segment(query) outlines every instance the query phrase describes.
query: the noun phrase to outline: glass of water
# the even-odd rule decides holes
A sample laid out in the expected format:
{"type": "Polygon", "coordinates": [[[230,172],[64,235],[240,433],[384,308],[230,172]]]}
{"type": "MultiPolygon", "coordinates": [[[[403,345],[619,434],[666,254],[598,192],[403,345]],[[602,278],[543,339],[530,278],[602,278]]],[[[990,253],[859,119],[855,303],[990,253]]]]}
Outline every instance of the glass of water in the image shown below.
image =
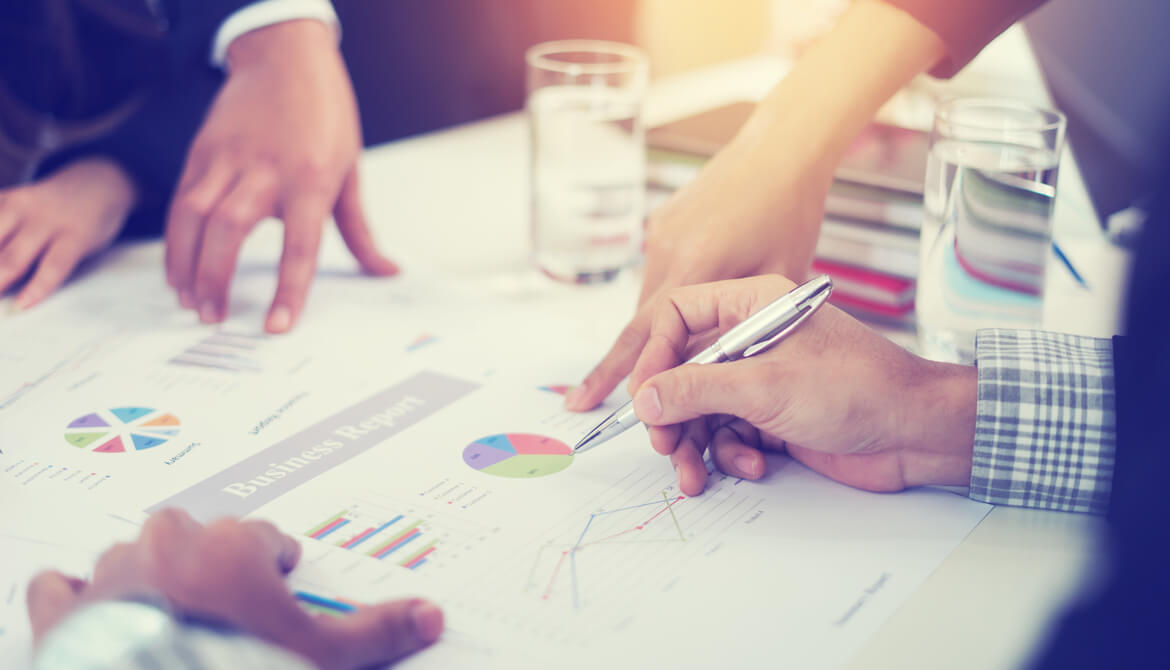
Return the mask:
{"type": "Polygon", "coordinates": [[[916,317],[922,354],[931,359],[971,364],[974,360],[975,331],[986,327],[1039,328],[1046,271],[1053,253],[1051,223],[1059,163],[1065,137],[1065,117],[1058,112],[1008,100],[986,99],[958,99],[940,104],[935,114],[925,179],[924,200],[925,217],[921,231],[916,317]]]}
{"type": "Polygon", "coordinates": [[[539,44],[526,51],[528,103],[531,147],[531,226],[535,263],[545,274],[562,281],[582,283],[609,281],[636,258],[642,248],[645,182],[645,156],[642,105],[648,78],[648,60],[641,50],[625,44],[592,40],[567,40],[539,44]]]}

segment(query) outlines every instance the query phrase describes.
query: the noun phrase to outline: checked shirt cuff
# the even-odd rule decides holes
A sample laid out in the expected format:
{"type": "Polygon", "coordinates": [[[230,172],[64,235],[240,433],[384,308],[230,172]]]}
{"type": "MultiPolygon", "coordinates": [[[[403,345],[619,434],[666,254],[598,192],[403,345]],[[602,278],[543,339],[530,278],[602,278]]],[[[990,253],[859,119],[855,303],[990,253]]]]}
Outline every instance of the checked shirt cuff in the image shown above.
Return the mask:
{"type": "Polygon", "coordinates": [[[1067,511],[1101,513],[1107,510],[1114,468],[1115,434],[1115,395],[1112,340],[1046,332],[990,329],[977,332],[976,363],[978,370],[978,401],[970,497],[983,502],[1067,511]]]}

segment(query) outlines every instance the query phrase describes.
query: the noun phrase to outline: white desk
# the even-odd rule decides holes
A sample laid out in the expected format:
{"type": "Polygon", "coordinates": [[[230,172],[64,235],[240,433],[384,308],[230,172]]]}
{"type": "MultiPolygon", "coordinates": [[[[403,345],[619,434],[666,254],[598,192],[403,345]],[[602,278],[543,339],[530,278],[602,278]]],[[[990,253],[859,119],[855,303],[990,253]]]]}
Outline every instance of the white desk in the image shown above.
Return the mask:
{"type": "MultiPolygon", "coordinates": [[[[1089,516],[997,507],[852,662],[850,668],[1006,668],[1021,665],[1083,576],[1101,520],[1089,516]]],[[[522,116],[511,115],[370,150],[364,167],[368,204],[382,238],[396,254],[471,280],[515,286],[502,278],[522,273],[528,258],[526,162],[527,136],[522,116]]],[[[1062,164],[1056,213],[1056,236],[1093,290],[1078,288],[1069,278],[1054,272],[1048,290],[1044,324],[1051,329],[1105,337],[1117,331],[1121,290],[1128,266],[1127,255],[1104,242],[1072,155],[1062,164]]],[[[958,80],[944,83],[923,81],[881,110],[883,119],[918,126],[930,125],[930,98],[947,95],[1004,95],[1050,104],[1023,32],[1014,28],[995,42],[958,80]]],[[[758,60],[720,66],[659,82],[648,101],[648,122],[657,123],[723,102],[761,97],[786,70],[782,62],[758,60]]],[[[598,332],[616,333],[631,311],[598,315],[598,332]]],[[[529,285],[526,291],[563,293],[566,300],[578,299],[595,289],[529,285]]],[[[624,276],[616,288],[633,305],[636,277],[624,276]]],[[[610,342],[605,338],[597,343],[599,356],[610,342]]]]}
{"type": "MultiPolygon", "coordinates": [[[[632,272],[604,287],[570,287],[537,278],[527,265],[529,245],[526,173],[527,139],[522,115],[510,115],[369,150],[363,164],[366,205],[384,249],[410,266],[432,267],[478,290],[514,301],[558,299],[569,309],[591,310],[591,340],[599,357],[632,312],[639,278],[632,272]]],[[[1090,517],[1003,508],[994,510],[900,611],[896,613],[850,664],[856,668],[959,667],[982,668],[1012,667],[1021,663],[1053,614],[1080,578],[1099,521],[1090,517]]],[[[1086,293],[1070,282],[1052,285],[1047,320],[1052,327],[1102,335],[1116,328],[1116,309],[1101,310],[1115,303],[1125,258],[1110,250],[1096,233],[1082,183],[1070,159],[1061,172],[1058,237],[1095,289],[1086,293]],[[1105,319],[1085,320],[1084,314],[1105,314],[1105,319]]],[[[725,100],[757,96],[779,77],[783,66],[766,60],[729,65],[660,83],[647,112],[653,123],[725,100]]],[[[1005,78],[980,74],[995,71],[996,58],[1022,57],[1031,62],[1021,34],[1009,33],[968,77],[974,89],[991,94],[1005,78]]],[[[102,268],[103,275],[156,266],[161,277],[161,243],[153,243],[111,255],[102,268]]],[[[882,110],[885,117],[900,119],[922,118],[920,99],[901,99],[882,110]]],[[[1045,96],[1036,75],[1016,66],[1010,88],[1045,96]]],[[[278,250],[275,227],[262,228],[247,246],[278,250]]],[[[327,238],[327,258],[347,264],[334,233],[327,238]]]]}

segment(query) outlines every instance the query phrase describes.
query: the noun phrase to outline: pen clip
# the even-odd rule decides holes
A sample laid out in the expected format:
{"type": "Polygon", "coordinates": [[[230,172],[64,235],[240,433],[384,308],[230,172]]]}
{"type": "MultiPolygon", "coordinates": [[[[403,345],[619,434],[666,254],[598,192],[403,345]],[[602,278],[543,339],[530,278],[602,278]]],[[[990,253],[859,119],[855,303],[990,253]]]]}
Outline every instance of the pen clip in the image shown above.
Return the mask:
{"type": "Polygon", "coordinates": [[[765,335],[765,338],[752,345],[745,350],[741,358],[747,358],[753,356],[766,350],[788,335],[815,311],[817,305],[806,305],[801,308],[800,313],[792,320],[778,331],[773,334],[765,335]]]}

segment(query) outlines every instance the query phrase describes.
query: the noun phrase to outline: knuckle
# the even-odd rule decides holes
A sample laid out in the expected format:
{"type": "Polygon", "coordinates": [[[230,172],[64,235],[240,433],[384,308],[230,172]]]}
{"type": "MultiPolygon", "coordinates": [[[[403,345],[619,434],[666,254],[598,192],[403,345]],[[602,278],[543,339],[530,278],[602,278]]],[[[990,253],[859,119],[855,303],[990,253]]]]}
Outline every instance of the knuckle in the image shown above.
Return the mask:
{"type": "Polygon", "coordinates": [[[43,592],[49,589],[52,584],[60,577],[59,573],[51,570],[47,570],[37,573],[30,581],[27,588],[27,599],[31,602],[39,599],[43,592]]]}
{"type": "Polygon", "coordinates": [[[95,579],[103,573],[111,570],[114,565],[125,561],[135,550],[135,545],[127,542],[120,542],[113,545],[106,550],[99,558],[96,563],[94,570],[95,579]]]}
{"type": "Polygon", "coordinates": [[[315,258],[317,250],[316,245],[307,241],[293,241],[286,244],[284,255],[287,260],[299,263],[307,262],[315,258]]]}
{"type": "Polygon", "coordinates": [[[0,206],[19,211],[27,208],[30,203],[30,196],[27,188],[21,188],[19,187],[0,192],[0,206]]]}
{"type": "Polygon", "coordinates": [[[194,291],[195,297],[199,300],[218,297],[222,284],[212,277],[204,273],[200,273],[196,278],[194,285],[194,291]]]}
{"type": "Polygon", "coordinates": [[[54,282],[68,274],[72,270],[74,263],[68,261],[60,258],[50,258],[46,257],[39,263],[36,275],[32,281],[38,283],[49,283],[54,282]]]}
{"type": "Polygon", "coordinates": [[[9,274],[18,273],[24,271],[28,266],[29,262],[26,256],[26,252],[17,244],[11,244],[2,252],[0,252],[0,273],[9,274]]]}
{"type": "Polygon", "coordinates": [[[152,527],[174,527],[179,526],[187,522],[190,518],[186,512],[178,508],[173,507],[169,507],[161,510],[152,515],[147,524],[152,527]]]}
{"type": "Polygon", "coordinates": [[[188,191],[178,197],[176,204],[177,211],[186,215],[203,219],[210,215],[213,207],[213,204],[210,198],[197,191],[188,191]]]}
{"type": "Polygon", "coordinates": [[[639,323],[631,323],[622,330],[618,337],[615,349],[621,349],[625,350],[636,349],[640,349],[647,339],[647,334],[644,328],[639,323]]]}
{"type": "Polygon", "coordinates": [[[331,176],[331,161],[326,155],[307,155],[300,160],[292,170],[292,178],[301,188],[320,189],[331,176]]]}
{"type": "Polygon", "coordinates": [[[247,209],[240,207],[235,208],[219,210],[213,215],[212,225],[225,231],[234,236],[241,236],[247,233],[251,227],[254,221],[250,213],[247,209]]]}
{"type": "Polygon", "coordinates": [[[664,404],[669,401],[682,408],[690,407],[698,395],[698,386],[691,371],[685,366],[677,369],[676,374],[670,375],[664,383],[660,384],[660,392],[664,397],[664,404]]]}

